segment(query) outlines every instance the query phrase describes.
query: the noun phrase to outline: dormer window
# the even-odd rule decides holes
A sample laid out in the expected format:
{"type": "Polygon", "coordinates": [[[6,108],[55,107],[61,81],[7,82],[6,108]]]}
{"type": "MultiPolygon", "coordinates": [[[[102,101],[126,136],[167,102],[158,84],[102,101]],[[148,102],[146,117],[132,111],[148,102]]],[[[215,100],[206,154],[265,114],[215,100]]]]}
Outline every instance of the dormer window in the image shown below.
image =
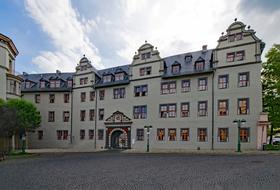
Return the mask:
{"type": "Polygon", "coordinates": [[[25,88],[31,88],[31,82],[29,81],[25,81],[25,88]]]}
{"type": "Polygon", "coordinates": [[[181,66],[178,64],[174,65],[172,67],[172,73],[174,73],[175,74],[180,72],[180,70],[181,66]]]}
{"type": "Polygon", "coordinates": [[[50,83],[50,87],[53,88],[59,88],[60,86],[60,80],[51,80],[50,83]]]}
{"type": "Polygon", "coordinates": [[[185,58],[185,62],[187,63],[191,63],[192,59],[192,56],[191,55],[187,55],[185,58]]]}
{"type": "Polygon", "coordinates": [[[144,68],[140,68],[139,72],[140,70],[140,76],[150,75],[151,73],[151,67],[142,67],[144,68]]]}
{"type": "Polygon", "coordinates": [[[45,81],[40,81],[40,88],[45,88],[45,81]]]}
{"type": "Polygon", "coordinates": [[[204,70],[205,64],[205,62],[203,61],[198,61],[200,62],[196,62],[195,65],[195,69],[196,71],[200,71],[204,70]]]}
{"type": "Polygon", "coordinates": [[[151,57],[151,53],[149,52],[141,54],[141,58],[142,60],[147,59],[149,59],[151,57]]]}
{"type": "Polygon", "coordinates": [[[80,78],[80,85],[84,85],[88,83],[88,77],[84,77],[86,78],[80,78]]]}
{"type": "Polygon", "coordinates": [[[242,33],[237,33],[236,35],[236,39],[237,41],[242,40],[243,36],[242,33]]]}
{"type": "Polygon", "coordinates": [[[112,76],[110,75],[106,75],[104,76],[103,77],[103,81],[104,83],[109,82],[113,81],[112,80],[112,76]]]}
{"type": "Polygon", "coordinates": [[[71,88],[73,84],[72,80],[68,80],[67,83],[67,87],[69,88],[70,86],[71,88]]]}
{"type": "Polygon", "coordinates": [[[228,41],[231,42],[238,41],[243,39],[243,37],[242,33],[237,33],[235,34],[229,35],[228,37],[228,41]]]}
{"type": "Polygon", "coordinates": [[[87,65],[84,65],[80,67],[81,69],[79,70],[83,71],[87,70],[87,65]]]}
{"type": "Polygon", "coordinates": [[[229,35],[228,38],[229,43],[230,42],[234,42],[235,40],[235,35],[229,35]]]}
{"type": "Polygon", "coordinates": [[[124,73],[116,73],[115,76],[115,81],[125,80],[124,79],[124,73]]]}

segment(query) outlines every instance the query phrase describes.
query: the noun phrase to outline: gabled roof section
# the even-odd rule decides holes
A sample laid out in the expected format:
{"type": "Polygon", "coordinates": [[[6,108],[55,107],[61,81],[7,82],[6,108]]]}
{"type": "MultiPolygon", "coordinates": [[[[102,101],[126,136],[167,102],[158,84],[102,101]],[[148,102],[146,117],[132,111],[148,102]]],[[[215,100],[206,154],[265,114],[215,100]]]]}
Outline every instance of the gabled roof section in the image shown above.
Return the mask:
{"type": "Polygon", "coordinates": [[[0,33],[0,40],[1,40],[7,43],[8,46],[14,55],[15,56],[17,56],[19,53],[15,45],[12,40],[8,37],[0,33]]]}

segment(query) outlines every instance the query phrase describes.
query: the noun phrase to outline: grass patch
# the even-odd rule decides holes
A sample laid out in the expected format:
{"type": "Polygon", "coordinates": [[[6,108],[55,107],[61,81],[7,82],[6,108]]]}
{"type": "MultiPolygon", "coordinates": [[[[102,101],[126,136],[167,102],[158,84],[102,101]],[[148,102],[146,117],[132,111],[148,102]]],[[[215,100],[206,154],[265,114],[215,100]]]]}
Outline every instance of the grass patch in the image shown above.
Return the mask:
{"type": "Polygon", "coordinates": [[[280,150],[280,145],[277,145],[268,144],[264,145],[264,150],[271,151],[269,150],[278,151],[280,150]]]}
{"type": "Polygon", "coordinates": [[[19,151],[18,152],[16,151],[12,151],[14,152],[10,152],[7,156],[7,159],[14,159],[23,158],[27,158],[31,157],[38,156],[38,154],[32,153],[23,152],[19,151]]]}

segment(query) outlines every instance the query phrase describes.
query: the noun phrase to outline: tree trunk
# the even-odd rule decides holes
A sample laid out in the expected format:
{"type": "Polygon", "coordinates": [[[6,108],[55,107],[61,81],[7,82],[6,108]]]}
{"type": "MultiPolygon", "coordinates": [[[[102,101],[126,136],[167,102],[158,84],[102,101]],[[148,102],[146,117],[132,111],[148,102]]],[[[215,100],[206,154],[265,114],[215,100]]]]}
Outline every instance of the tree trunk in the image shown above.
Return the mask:
{"type": "Polygon", "coordinates": [[[271,125],[270,130],[270,138],[269,143],[270,145],[274,142],[272,142],[273,136],[273,125],[271,125]]]}

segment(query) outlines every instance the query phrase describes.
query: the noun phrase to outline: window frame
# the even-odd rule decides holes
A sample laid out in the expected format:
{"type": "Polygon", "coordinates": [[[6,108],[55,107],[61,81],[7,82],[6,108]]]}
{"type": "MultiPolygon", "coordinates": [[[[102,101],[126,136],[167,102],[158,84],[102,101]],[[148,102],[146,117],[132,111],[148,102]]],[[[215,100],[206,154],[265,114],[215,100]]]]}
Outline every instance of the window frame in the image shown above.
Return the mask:
{"type": "Polygon", "coordinates": [[[136,131],[136,140],[139,141],[144,141],[144,133],[145,133],[144,129],[140,128],[137,128],[136,131]]]}
{"type": "Polygon", "coordinates": [[[190,103],[188,102],[182,102],[181,105],[181,116],[182,118],[186,117],[190,117],[190,103]],[[188,109],[187,110],[183,110],[183,106],[186,106],[186,104],[188,109]],[[185,114],[183,114],[183,111],[188,112],[185,114]]]}
{"type": "Polygon", "coordinates": [[[224,128],[218,128],[217,139],[218,142],[222,142],[226,143],[229,142],[229,128],[222,127],[224,128]],[[225,139],[222,139],[223,134],[222,136],[221,133],[224,129],[225,131],[225,139]]]}
{"type": "Polygon", "coordinates": [[[237,115],[249,115],[250,113],[250,102],[249,98],[238,98],[237,101],[237,107],[238,111],[237,109],[237,115]],[[244,101],[245,99],[246,103],[246,113],[241,113],[241,110],[239,109],[243,109],[240,107],[240,101],[244,101]]]}
{"type": "Polygon", "coordinates": [[[223,74],[225,75],[219,75],[218,78],[218,89],[225,89],[229,88],[229,75],[227,74],[223,74]],[[226,81],[223,80],[224,78],[225,80],[226,81]],[[222,78],[222,82],[221,80],[222,78]]]}
{"type": "Polygon", "coordinates": [[[208,115],[208,101],[198,101],[198,105],[197,103],[198,107],[197,106],[198,113],[198,117],[207,117],[208,115]],[[199,105],[201,104],[205,104],[205,109],[201,109],[203,108],[199,105]]]}
{"type": "Polygon", "coordinates": [[[208,129],[206,128],[197,128],[197,141],[200,142],[208,142],[208,129]],[[205,131],[205,135],[201,133],[201,131],[205,131]]]}
{"type": "Polygon", "coordinates": [[[198,78],[198,91],[207,91],[208,89],[208,78],[206,77],[202,77],[204,78],[198,78]],[[202,81],[205,81],[205,84],[202,85],[200,82],[202,81]]]}
{"type": "Polygon", "coordinates": [[[228,116],[229,114],[229,99],[218,99],[218,100],[217,104],[218,102],[217,109],[218,107],[217,111],[217,115],[220,116],[228,116]],[[220,106],[220,103],[224,102],[225,102],[225,108],[220,106]],[[225,109],[225,115],[223,111],[224,110],[220,110],[223,109],[223,108],[225,109]]]}
{"type": "Polygon", "coordinates": [[[136,119],[147,119],[147,105],[136,105],[138,106],[133,106],[133,118],[136,119]]]}

